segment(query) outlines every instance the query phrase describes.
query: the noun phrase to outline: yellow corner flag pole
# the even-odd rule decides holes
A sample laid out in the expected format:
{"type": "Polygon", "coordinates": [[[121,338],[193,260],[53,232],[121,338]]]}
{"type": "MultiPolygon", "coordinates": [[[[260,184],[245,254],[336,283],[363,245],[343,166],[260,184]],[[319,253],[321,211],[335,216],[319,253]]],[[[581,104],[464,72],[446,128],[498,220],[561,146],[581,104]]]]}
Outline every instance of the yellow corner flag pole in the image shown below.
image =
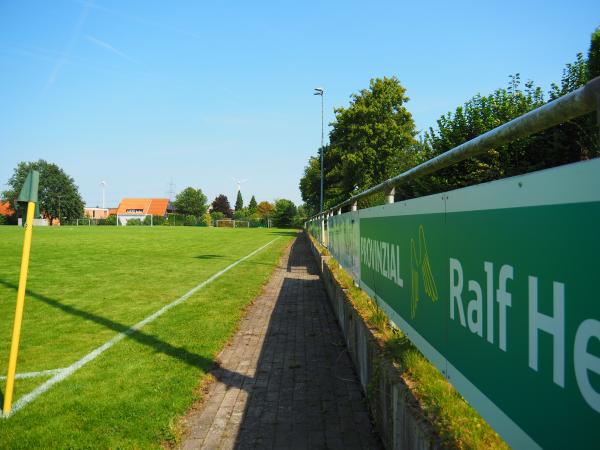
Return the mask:
{"type": "Polygon", "coordinates": [[[17,298],[16,309],[10,353],[6,385],[4,397],[3,413],[6,417],[11,411],[17,360],[24,307],[25,296],[31,245],[35,205],[37,201],[37,190],[39,174],[33,170],[28,176],[23,189],[19,197],[19,201],[23,197],[28,197],[22,260],[17,298]]]}

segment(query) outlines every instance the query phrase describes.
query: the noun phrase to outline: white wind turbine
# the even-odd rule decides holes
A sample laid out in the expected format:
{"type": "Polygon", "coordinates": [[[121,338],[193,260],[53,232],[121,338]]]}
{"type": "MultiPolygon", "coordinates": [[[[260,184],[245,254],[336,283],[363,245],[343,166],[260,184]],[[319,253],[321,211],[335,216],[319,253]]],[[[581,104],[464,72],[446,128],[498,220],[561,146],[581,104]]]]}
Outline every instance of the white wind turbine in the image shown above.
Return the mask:
{"type": "Polygon", "coordinates": [[[236,196],[238,191],[239,192],[241,189],[241,184],[242,184],[248,181],[247,179],[237,179],[234,177],[232,177],[233,180],[236,184],[237,189],[236,192],[236,196]]]}

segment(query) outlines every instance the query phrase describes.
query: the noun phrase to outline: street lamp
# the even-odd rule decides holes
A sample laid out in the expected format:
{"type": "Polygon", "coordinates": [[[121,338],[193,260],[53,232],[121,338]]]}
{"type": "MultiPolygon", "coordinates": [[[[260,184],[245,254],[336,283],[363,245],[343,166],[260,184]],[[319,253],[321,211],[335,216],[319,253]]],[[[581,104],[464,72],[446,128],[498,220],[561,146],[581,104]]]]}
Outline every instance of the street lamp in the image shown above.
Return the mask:
{"type": "Polygon", "coordinates": [[[322,120],[321,141],[320,162],[321,166],[320,193],[320,212],[324,211],[323,210],[323,197],[324,175],[324,163],[323,165],[324,158],[323,153],[324,155],[324,117],[323,113],[324,107],[324,96],[325,92],[323,88],[317,87],[319,88],[314,88],[315,93],[314,91],[313,95],[317,95],[321,96],[322,102],[321,100],[322,106],[322,120]]]}

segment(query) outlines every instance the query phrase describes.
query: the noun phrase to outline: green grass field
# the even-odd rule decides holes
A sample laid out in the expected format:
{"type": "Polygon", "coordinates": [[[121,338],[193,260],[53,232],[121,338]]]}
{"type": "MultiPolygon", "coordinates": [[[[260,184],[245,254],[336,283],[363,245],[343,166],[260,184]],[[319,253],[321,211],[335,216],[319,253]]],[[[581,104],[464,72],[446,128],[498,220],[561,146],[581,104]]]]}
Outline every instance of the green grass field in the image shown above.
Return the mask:
{"type": "MultiPolygon", "coordinates": [[[[191,297],[119,342],[7,418],[0,419],[0,448],[153,448],[177,439],[177,421],[200,395],[198,388],[203,375],[211,369],[216,355],[233,333],[245,307],[258,294],[295,232],[271,229],[224,229],[188,227],[66,227],[44,228],[34,228],[24,320],[17,372],[22,374],[68,367],[133,325],[144,319],[236,261],[275,239],[270,245],[194,293],[191,297]]],[[[23,230],[16,227],[0,227],[0,376],[6,374],[22,246],[23,230]]],[[[39,387],[53,375],[16,380],[14,401],[39,387]]]]}

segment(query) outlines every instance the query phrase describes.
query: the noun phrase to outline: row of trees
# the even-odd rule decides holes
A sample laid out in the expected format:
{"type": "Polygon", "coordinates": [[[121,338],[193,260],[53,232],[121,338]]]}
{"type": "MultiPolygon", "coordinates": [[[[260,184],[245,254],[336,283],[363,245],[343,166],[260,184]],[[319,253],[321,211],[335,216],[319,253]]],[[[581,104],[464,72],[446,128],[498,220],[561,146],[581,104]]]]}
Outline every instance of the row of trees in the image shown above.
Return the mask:
{"type": "Polygon", "coordinates": [[[302,226],[307,217],[304,206],[297,207],[291,200],[285,199],[277,199],[274,204],[264,201],[257,203],[253,195],[247,207],[244,206],[241,191],[238,191],[235,207],[235,211],[231,210],[228,199],[225,195],[219,195],[212,204],[212,210],[211,215],[213,220],[218,220],[224,218],[230,218],[238,220],[271,220],[274,226],[283,228],[298,227],[302,226]]]}
{"type": "MultiPolygon", "coordinates": [[[[477,94],[462,105],[438,119],[436,128],[431,127],[420,138],[411,114],[405,106],[409,99],[404,88],[396,77],[371,80],[369,88],[352,95],[349,107],[335,108],[335,118],[330,135],[330,143],[309,159],[300,182],[301,193],[311,215],[318,211],[320,190],[320,153],[324,152],[325,207],[330,207],[389,178],[453,148],[550,101],[575,90],[600,74],[600,28],[593,33],[587,58],[578,53],[575,61],[565,67],[561,80],[546,93],[532,81],[522,82],[519,74],[511,76],[508,86],[486,95],[477,94]]],[[[396,189],[397,199],[408,198],[457,188],[549,167],[600,156],[599,135],[594,114],[589,114],[473,158],[396,189]]],[[[383,195],[363,201],[361,207],[381,202],[383,195]]]]}
{"type": "MultiPolygon", "coordinates": [[[[300,226],[305,219],[304,208],[298,208],[289,200],[284,199],[276,200],[274,204],[267,201],[257,202],[254,195],[246,207],[241,194],[238,190],[234,211],[230,206],[229,201],[223,193],[213,200],[210,215],[206,196],[201,189],[187,187],[179,193],[173,203],[175,212],[183,216],[182,221],[188,225],[202,224],[207,225],[212,224],[216,220],[227,218],[242,220],[266,221],[271,220],[275,226],[283,227],[300,226]]],[[[39,196],[38,195],[40,213],[52,224],[59,217],[65,221],[70,222],[83,217],[84,203],[73,179],[55,164],[42,160],[32,162],[20,162],[8,182],[8,189],[1,194],[1,198],[10,203],[14,210],[18,210],[16,199],[29,171],[36,170],[40,172],[39,196]]],[[[166,219],[156,216],[152,218],[154,224],[159,225],[166,219]]],[[[2,217],[2,222],[16,223],[16,216],[6,218],[2,217]]],[[[130,225],[150,223],[150,217],[146,217],[145,222],[133,220],[130,225]]],[[[117,224],[114,216],[102,221],[107,224],[117,224]]]]}
{"type": "Polygon", "coordinates": [[[276,209],[275,205],[267,201],[257,202],[254,194],[246,207],[244,204],[241,191],[237,191],[237,197],[235,205],[235,209],[232,209],[229,200],[226,195],[222,194],[218,195],[213,201],[210,206],[207,202],[207,198],[203,193],[201,189],[196,189],[191,187],[187,187],[177,195],[173,203],[175,211],[186,216],[194,216],[207,223],[222,219],[251,220],[255,221],[272,219],[275,215],[276,209]],[[210,208],[210,215],[208,212],[210,208]]]}

